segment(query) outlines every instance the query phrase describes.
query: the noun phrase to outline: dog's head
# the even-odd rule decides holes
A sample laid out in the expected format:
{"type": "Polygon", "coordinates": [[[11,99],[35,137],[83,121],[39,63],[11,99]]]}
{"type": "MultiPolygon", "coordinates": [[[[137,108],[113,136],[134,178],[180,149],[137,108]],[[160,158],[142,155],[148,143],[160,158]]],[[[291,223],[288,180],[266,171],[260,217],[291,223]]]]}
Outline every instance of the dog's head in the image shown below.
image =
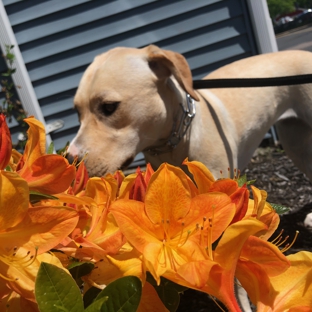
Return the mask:
{"type": "Polygon", "coordinates": [[[152,45],[142,49],[126,48],[116,48],[96,57],[93,62],[84,73],[74,99],[74,104],[79,116],[80,128],[76,136],[69,146],[68,152],[71,157],[85,158],[85,162],[90,176],[102,176],[109,172],[113,172],[119,169],[125,169],[133,160],[136,154],[159,141],[168,137],[172,128],[174,110],[173,105],[175,101],[176,93],[172,85],[168,83],[169,77],[173,76],[182,89],[196,99],[198,99],[192,87],[192,77],[188,64],[182,55],[169,51],[162,50],[152,45]]]}

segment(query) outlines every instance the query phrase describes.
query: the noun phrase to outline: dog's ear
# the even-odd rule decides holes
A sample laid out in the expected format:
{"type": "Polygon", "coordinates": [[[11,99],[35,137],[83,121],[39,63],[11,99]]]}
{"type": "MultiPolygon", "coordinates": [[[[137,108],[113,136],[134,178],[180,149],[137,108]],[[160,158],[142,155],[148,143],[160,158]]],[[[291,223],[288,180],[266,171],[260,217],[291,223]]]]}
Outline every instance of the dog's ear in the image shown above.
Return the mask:
{"type": "Polygon", "coordinates": [[[154,45],[151,45],[146,48],[148,53],[148,59],[149,65],[151,69],[159,79],[163,79],[167,78],[172,75],[173,75],[183,89],[195,100],[199,101],[199,99],[193,88],[193,83],[191,71],[187,62],[185,58],[181,54],[171,51],[167,50],[163,50],[154,45]]]}

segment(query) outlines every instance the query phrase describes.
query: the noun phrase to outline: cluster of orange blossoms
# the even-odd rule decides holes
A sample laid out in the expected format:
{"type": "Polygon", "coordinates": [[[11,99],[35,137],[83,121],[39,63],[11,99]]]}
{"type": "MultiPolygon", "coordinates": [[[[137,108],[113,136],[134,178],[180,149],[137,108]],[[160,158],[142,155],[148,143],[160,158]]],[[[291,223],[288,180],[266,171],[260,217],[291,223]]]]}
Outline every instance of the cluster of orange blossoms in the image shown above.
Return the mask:
{"type": "Polygon", "coordinates": [[[192,175],[193,180],[180,169],[165,163],[155,172],[148,166],[145,172],[139,171],[126,177],[119,171],[112,175],[89,178],[82,162],[76,170],[62,155],[46,154],[45,130],[40,122],[30,117],[25,120],[29,126],[27,143],[23,155],[12,149],[10,134],[4,116],[0,114],[0,311],[18,311],[29,312],[39,311],[34,293],[35,278],[41,262],[51,263],[67,271],[66,267],[72,259],[92,261],[96,264],[91,273],[83,277],[85,291],[92,286],[102,289],[111,282],[123,276],[138,276],[144,286],[138,311],[168,311],[159,299],[155,290],[146,280],[146,272],[150,273],[158,284],[162,276],[180,285],[207,293],[223,302],[230,311],[240,311],[234,292],[235,277],[245,289],[258,311],[312,311],[312,254],[305,251],[285,257],[279,239],[269,240],[279,224],[279,216],[266,200],[266,192],[251,186],[254,200],[249,199],[249,190],[245,184],[240,186],[236,180],[227,178],[215,180],[207,168],[199,162],[185,160],[184,164],[192,175]],[[30,200],[35,194],[40,195],[38,200],[30,200]]]}

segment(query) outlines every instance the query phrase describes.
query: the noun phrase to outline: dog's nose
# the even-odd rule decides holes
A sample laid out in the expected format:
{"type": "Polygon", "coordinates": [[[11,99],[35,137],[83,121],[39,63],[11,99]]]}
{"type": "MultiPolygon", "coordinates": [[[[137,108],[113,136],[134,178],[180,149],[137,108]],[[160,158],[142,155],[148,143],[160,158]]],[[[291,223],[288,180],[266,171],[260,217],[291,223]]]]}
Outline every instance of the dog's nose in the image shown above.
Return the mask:
{"type": "Polygon", "coordinates": [[[79,163],[81,159],[80,159],[79,155],[79,151],[75,144],[72,141],[68,147],[66,154],[66,159],[68,160],[70,164],[74,164],[72,163],[77,162],[79,163]]]}
{"type": "Polygon", "coordinates": [[[76,159],[77,162],[78,158],[78,157],[73,155],[69,153],[67,153],[65,157],[66,157],[66,158],[70,164],[73,164],[76,159]]]}

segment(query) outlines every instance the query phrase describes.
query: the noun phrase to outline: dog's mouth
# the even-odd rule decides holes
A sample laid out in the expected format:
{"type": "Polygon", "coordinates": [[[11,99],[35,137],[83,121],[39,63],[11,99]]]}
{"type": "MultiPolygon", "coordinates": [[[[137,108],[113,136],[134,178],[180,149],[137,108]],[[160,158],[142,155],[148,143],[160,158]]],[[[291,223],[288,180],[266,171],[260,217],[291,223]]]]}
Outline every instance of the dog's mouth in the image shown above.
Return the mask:
{"type": "Polygon", "coordinates": [[[130,164],[134,161],[134,157],[130,157],[121,165],[120,170],[124,170],[127,169],[130,164]]]}

